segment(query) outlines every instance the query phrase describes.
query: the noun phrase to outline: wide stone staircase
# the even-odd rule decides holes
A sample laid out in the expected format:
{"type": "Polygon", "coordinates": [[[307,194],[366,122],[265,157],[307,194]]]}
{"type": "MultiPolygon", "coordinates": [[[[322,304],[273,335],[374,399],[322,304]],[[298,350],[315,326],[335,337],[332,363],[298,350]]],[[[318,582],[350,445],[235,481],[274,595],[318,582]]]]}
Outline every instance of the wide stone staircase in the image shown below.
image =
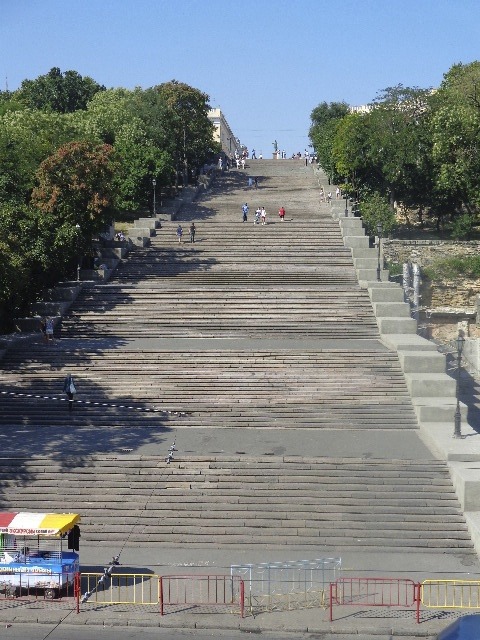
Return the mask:
{"type": "Polygon", "coordinates": [[[275,547],[311,547],[340,552],[344,549],[448,553],[471,553],[471,542],[444,464],[436,461],[421,461],[302,458],[182,457],[182,461],[166,466],[155,456],[125,456],[93,456],[87,460],[65,458],[57,461],[34,457],[28,461],[13,458],[1,460],[0,481],[3,491],[14,494],[16,508],[61,511],[79,511],[82,515],[82,538],[97,544],[121,544],[127,530],[135,544],[143,547],[184,546],[206,546],[267,545],[275,547]],[[18,469],[23,468],[24,483],[18,469]]]}
{"type": "Polygon", "coordinates": [[[344,247],[339,227],[326,203],[320,203],[313,169],[295,161],[256,161],[244,172],[232,172],[219,178],[214,188],[182,210],[176,222],[164,220],[147,247],[139,247],[122,262],[109,283],[86,286],[64,320],[56,344],[25,343],[5,356],[0,374],[0,439],[4,453],[0,475],[0,493],[2,509],[78,511],[83,516],[82,542],[107,545],[128,540],[128,546],[200,546],[216,548],[240,545],[315,546],[316,553],[346,549],[371,549],[473,554],[472,545],[445,464],[428,455],[423,459],[399,459],[392,449],[379,459],[311,457],[309,447],[310,434],[328,431],[347,439],[363,433],[416,432],[418,427],[398,356],[381,343],[368,293],[357,282],[350,250],[344,247]],[[166,447],[177,434],[195,430],[229,429],[241,455],[204,455],[203,450],[176,453],[170,465],[165,461],[166,447]],[[244,430],[268,430],[280,445],[285,431],[296,430],[305,450],[299,456],[263,456],[241,444],[244,430]],[[69,415],[61,388],[66,373],[73,373],[79,393],[74,411],[69,415]],[[253,213],[257,205],[267,207],[267,226],[253,224],[253,213]],[[260,176],[259,190],[246,190],[247,174],[260,176]],[[193,219],[197,225],[196,243],[188,243],[188,226],[193,219]],[[242,224],[241,206],[246,200],[250,206],[249,221],[242,224]],[[185,242],[178,244],[174,230],[181,223],[185,242]],[[282,224],[276,214],[282,204],[288,212],[282,224]],[[135,452],[147,446],[147,455],[135,452]]]}
{"type": "Polygon", "coordinates": [[[45,349],[30,347],[27,354],[23,351],[12,352],[7,361],[10,368],[9,382],[10,402],[3,402],[0,425],[11,426],[19,423],[36,427],[73,426],[116,428],[158,426],[258,428],[416,429],[417,425],[404,379],[395,355],[385,349],[358,350],[328,349],[309,350],[294,348],[272,351],[259,344],[258,349],[241,351],[237,342],[237,349],[196,351],[159,349],[134,351],[111,348],[86,355],[60,347],[50,355],[52,371],[46,381],[43,372],[45,349]],[[66,414],[66,403],[61,394],[64,377],[74,370],[79,401],[73,414],[66,414]]]}
{"type": "Polygon", "coordinates": [[[110,285],[86,289],[79,298],[74,309],[65,321],[62,335],[82,337],[113,335],[120,337],[146,336],[151,337],[216,337],[220,335],[233,337],[279,335],[322,337],[364,338],[377,336],[377,330],[368,295],[358,287],[348,250],[341,245],[341,239],[332,221],[326,221],[313,238],[311,223],[296,223],[292,239],[292,225],[278,222],[274,225],[259,226],[222,222],[197,223],[197,242],[174,246],[176,223],[164,223],[159,234],[153,238],[151,247],[137,250],[135,258],[124,263],[110,285]]]}

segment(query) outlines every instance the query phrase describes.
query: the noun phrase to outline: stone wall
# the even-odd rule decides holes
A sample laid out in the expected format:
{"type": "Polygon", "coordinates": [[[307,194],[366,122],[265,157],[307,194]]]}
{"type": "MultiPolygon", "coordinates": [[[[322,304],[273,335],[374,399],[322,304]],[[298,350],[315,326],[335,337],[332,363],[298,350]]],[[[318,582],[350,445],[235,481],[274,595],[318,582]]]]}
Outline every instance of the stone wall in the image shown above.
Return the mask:
{"type": "MultiPolygon", "coordinates": [[[[440,259],[458,256],[471,256],[478,255],[480,250],[480,241],[454,241],[432,240],[384,240],[382,244],[384,258],[389,263],[401,265],[406,262],[413,262],[418,264],[421,268],[427,266],[440,259]]],[[[431,282],[422,276],[421,295],[421,303],[423,307],[436,308],[454,307],[459,308],[476,307],[476,300],[480,292],[480,280],[457,279],[453,281],[431,282]]]]}

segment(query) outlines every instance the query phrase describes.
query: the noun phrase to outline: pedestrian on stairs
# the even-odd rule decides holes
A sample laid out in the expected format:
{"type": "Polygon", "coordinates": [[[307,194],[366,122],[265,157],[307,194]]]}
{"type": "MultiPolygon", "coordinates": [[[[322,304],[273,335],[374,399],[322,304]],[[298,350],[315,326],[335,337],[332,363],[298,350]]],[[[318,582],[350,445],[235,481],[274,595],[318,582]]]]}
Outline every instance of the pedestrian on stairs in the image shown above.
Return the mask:
{"type": "Polygon", "coordinates": [[[43,337],[43,341],[48,343],[48,339],[46,331],[46,318],[44,317],[42,317],[40,321],[40,329],[43,337]]]}
{"type": "Polygon", "coordinates": [[[190,226],[190,242],[193,243],[195,242],[195,235],[196,229],[195,224],[192,220],[192,222],[190,226]]]}
{"type": "Polygon", "coordinates": [[[285,217],[285,212],[286,214],[284,207],[282,206],[279,210],[279,216],[281,221],[283,222],[285,217]]]}
{"type": "Polygon", "coordinates": [[[69,412],[73,411],[74,396],[76,392],[76,388],[73,380],[73,376],[70,374],[68,374],[64,381],[64,385],[63,389],[67,396],[68,400],[69,412]]]}
{"type": "Polygon", "coordinates": [[[49,317],[47,317],[45,322],[47,343],[48,342],[54,342],[54,323],[53,318],[49,317]]]}
{"type": "Polygon", "coordinates": [[[264,207],[261,208],[261,213],[262,225],[266,225],[266,211],[264,207]]]}
{"type": "Polygon", "coordinates": [[[178,240],[179,243],[181,243],[183,234],[183,230],[180,224],[179,224],[177,228],[176,233],[178,240]]]}
{"type": "Polygon", "coordinates": [[[243,222],[247,222],[247,221],[249,209],[247,202],[242,206],[243,218],[243,222]]]}

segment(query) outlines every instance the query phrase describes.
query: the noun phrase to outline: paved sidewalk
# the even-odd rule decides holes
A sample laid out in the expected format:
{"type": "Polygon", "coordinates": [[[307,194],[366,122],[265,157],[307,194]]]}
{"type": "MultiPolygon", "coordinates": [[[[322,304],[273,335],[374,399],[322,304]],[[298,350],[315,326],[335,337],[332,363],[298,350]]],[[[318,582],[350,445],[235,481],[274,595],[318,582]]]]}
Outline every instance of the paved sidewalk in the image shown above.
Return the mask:
{"type": "MultiPolygon", "coordinates": [[[[326,634],[356,639],[358,634],[377,638],[406,637],[432,638],[451,621],[468,612],[448,611],[421,609],[421,624],[416,623],[414,608],[400,608],[336,607],[333,611],[334,622],[329,621],[329,610],[318,608],[260,613],[254,617],[248,610],[244,619],[225,610],[216,613],[215,607],[188,607],[160,616],[158,607],[154,605],[97,605],[93,596],[87,603],[82,605],[80,615],[74,611],[68,615],[68,624],[79,625],[158,627],[177,629],[211,629],[220,633],[240,629],[247,632],[280,632],[326,634]]],[[[206,549],[169,550],[127,549],[121,553],[121,564],[113,573],[152,572],[158,575],[206,574],[229,573],[230,563],[262,562],[286,560],[284,550],[252,550],[245,549],[213,551],[206,549]]],[[[412,553],[408,561],[403,554],[392,554],[386,557],[379,552],[342,554],[342,577],[388,577],[407,578],[417,581],[432,578],[480,579],[479,565],[461,567],[452,557],[444,557],[440,554],[429,556],[412,553]]],[[[75,607],[71,599],[58,602],[27,603],[20,601],[0,601],[0,622],[7,624],[35,622],[50,625],[58,624],[75,607]]],[[[107,549],[89,547],[82,549],[84,571],[101,571],[108,563],[107,549]]],[[[291,551],[288,561],[310,558],[311,549],[291,551]]]]}
{"type": "MultiPolygon", "coordinates": [[[[403,637],[432,638],[450,622],[460,615],[454,612],[422,611],[421,624],[416,623],[414,609],[356,609],[341,607],[334,609],[334,622],[329,622],[329,610],[313,609],[266,613],[262,613],[254,617],[248,611],[245,618],[229,613],[212,613],[213,607],[200,609],[200,614],[189,606],[182,611],[161,616],[155,606],[114,605],[110,606],[83,605],[80,613],[76,614],[73,603],[65,601],[61,603],[28,603],[1,601],[0,606],[0,622],[5,625],[37,623],[52,627],[64,621],[71,625],[82,625],[124,627],[155,627],[175,629],[209,629],[215,632],[216,637],[228,637],[225,632],[237,630],[254,633],[275,632],[288,632],[297,634],[326,634],[352,640],[359,636],[380,638],[403,637]]],[[[119,637],[130,637],[119,631],[119,637]]]]}

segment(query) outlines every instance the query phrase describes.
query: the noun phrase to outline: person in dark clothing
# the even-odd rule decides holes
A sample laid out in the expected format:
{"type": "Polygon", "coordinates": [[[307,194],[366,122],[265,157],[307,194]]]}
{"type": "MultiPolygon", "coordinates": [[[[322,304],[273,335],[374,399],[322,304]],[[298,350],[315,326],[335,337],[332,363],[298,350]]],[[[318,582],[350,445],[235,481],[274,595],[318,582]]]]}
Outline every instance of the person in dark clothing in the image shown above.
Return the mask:
{"type": "Polygon", "coordinates": [[[68,374],[66,378],[65,378],[63,390],[66,394],[68,399],[69,411],[73,410],[74,397],[76,390],[74,383],[72,374],[68,374]]]}
{"type": "Polygon", "coordinates": [[[43,341],[48,343],[48,339],[46,331],[46,318],[42,317],[40,321],[40,329],[43,337],[43,341]]]}
{"type": "Polygon", "coordinates": [[[190,233],[190,242],[193,243],[195,242],[195,235],[196,229],[195,224],[192,220],[192,222],[189,229],[190,233]]]}

